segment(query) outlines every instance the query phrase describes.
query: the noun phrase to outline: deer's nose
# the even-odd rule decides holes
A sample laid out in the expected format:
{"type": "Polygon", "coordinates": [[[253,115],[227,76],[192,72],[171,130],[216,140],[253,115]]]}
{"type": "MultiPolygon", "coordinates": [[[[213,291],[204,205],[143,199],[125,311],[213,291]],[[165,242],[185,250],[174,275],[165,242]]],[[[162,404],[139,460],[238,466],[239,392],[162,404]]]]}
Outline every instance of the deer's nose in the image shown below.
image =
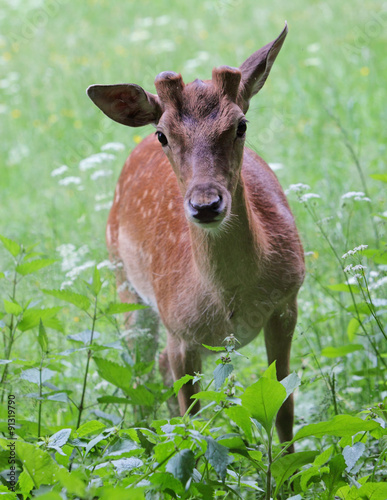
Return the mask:
{"type": "Polygon", "coordinates": [[[196,200],[192,198],[189,200],[188,205],[189,212],[191,216],[201,223],[207,223],[214,222],[218,215],[223,211],[224,207],[222,201],[222,197],[219,195],[213,195],[205,200],[196,200]]]}

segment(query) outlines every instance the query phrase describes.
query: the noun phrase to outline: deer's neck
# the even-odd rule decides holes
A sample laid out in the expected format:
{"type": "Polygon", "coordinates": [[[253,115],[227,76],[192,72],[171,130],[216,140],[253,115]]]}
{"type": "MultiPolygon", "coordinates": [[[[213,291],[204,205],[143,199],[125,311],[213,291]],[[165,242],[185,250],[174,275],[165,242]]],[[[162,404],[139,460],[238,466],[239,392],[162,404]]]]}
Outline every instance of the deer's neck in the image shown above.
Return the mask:
{"type": "Polygon", "coordinates": [[[265,251],[266,243],[265,234],[259,219],[252,210],[247,196],[246,187],[241,173],[233,198],[230,220],[226,222],[226,226],[221,228],[215,233],[209,233],[199,227],[191,226],[192,249],[197,270],[201,279],[205,282],[210,283],[221,289],[231,289],[241,283],[254,278],[259,271],[259,263],[265,251]]]}

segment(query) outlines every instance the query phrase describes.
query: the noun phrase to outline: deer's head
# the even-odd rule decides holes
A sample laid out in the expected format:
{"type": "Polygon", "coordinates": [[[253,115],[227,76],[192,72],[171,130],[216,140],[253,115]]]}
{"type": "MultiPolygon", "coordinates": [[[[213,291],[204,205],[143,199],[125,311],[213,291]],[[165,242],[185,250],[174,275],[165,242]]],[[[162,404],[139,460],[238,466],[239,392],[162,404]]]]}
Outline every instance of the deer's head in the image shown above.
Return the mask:
{"type": "Polygon", "coordinates": [[[101,110],[112,119],[127,126],[136,127],[152,124],[156,127],[156,135],[175,172],[184,200],[185,213],[188,220],[206,229],[217,228],[229,217],[232,203],[232,198],[240,173],[247,125],[245,117],[251,99],[263,86],[287,34],[287,25],[278,38],[253,54],[238,68],[223,66],[213,69],[212,79],[204,81],[197,80],[185,85],[180,74],[169,72],[160,73],[155,80],[157,95],[149,93],[136,84],[92,85],[87,90],[88,95],[101,110]]]}

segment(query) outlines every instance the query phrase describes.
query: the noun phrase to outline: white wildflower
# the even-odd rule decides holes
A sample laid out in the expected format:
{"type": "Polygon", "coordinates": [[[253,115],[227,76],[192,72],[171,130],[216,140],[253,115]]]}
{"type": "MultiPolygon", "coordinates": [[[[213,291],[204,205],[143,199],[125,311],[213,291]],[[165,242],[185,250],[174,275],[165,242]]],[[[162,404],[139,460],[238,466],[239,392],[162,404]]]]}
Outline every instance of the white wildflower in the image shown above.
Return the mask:
{"type": "Polygon", "coordinates": [[[95,197],[95,201],[101,201],[103,200],[111,197],[111,195],[109,194],[103,193],[105,194],[96,194],[95,197]]]}
{"type": "Polygon", "coordinates": [[[101,151],[121,151],[125,149],[125,145],[119,142],[109,142],[101,147],[101,151]]]}
{"type": "Polygon", "coordinates": [[[67,186],[71,184],[76,184],[78,185],[82,183],[81,178],[73,176],[68,176],[70,177],[66,177],[58,181],[59,185],[67,186]]]}
{"type": "Polygon", "coordinates": [[[158,53],[163,52],[172,52],[174,51],[176,47],[174,43],[171,40],[165,39],[161,40],[160,39],[157,43],[157,49],[158,53]]]}
{"type": "Polygon", "coordinates": [[[129,40],[132,42],[140,42],[149,39],[151,36],[150,32],[146,30],[142,29],[144,30],[136,30],[131,33],[129,37],[129,40]]]}
{"type": "Polygon", "coordinates": [[[61,166],[55,169],[51,172],[51,176],[54,177],[62,174],[67,171],[69,170],[68,166],[64,165],[61,166]]]}
{"type": "Polygon", "coordinates": [[[70,243],[68,244],[63,244],[57,247],[56,249],[60,256],[62,260],[61,267],[63,271],[68,271],[73,268],[76,267],[81,260],[89,251],[88,245],[82,245],[77,251],[76,246],[70,243]]]}
{"type": "Polygon", "coordinates": [[[98,178],[105,177],[112,175],[113,171],[109,169],[100,169],[102,170],[98,170],[92,173],[90,177],[91,180],[97,180],[98,178]]]}
{"type": "Polygon", "coordinates": [[[351,256],[357,253],[358,252],[365,250],[367,247],[368,249],[368,245],[360,245],[351,250],[347,251],[346,253],[342,255],[342,259],[346,259],[349,256],[351,256]]]}
{"type": "Polygon", "coordinates": [[[108,201],[108,202],[96,204],[95,205],[94,207],[95,211],[108,210],[110,209],[113,203],[112,201],[108,201]]]}
{"type": "Polygon", "coordinates": [[[347,273],[351,271],[353,267],[353,266],[354,265],[350,264],[344,268],[344,272],[347,273]]]}
{"type": "Polygon", "coordinates": [[[348,192],[341,196],[341,199],[345,199],[359,197],[364,197],[365,195],[365,193],[363,192],[348,192]]]}
{"type": "Polygon", "coordinates": [[[165,25],[169,23],[171,19],[170,16],[166,15],[163,15],[158,17],[153,21],[155,21],[155,25],[160,26],[161,26],[165,25]]]}
{"type": "Polygon", "coordinates": [[[84,171],[89,169],[94,168],[102,163],[109,161],[111,161],[115,159],[115,155],[108,153],[104,152],[100,152],[92,155],[86,158],[79,163],[79,167],[81,171],[84,171]]]}
{"type": "Polygon", "coordinates": [[[304,252],[304,256],[312,256],[316,253],[313,251],[307,251],[309,252],[304,252]]]}
{"type": "Polygon", "coordinates": [[[311,53],[314,53],[319,51],[320,49],[320,44],[318,43],[313,43],[307,46],[307,51],[311,53]]]}
{"type": "Polygon", "coordinates": [[[314,57],[316,58],[308,58],[304,60],[305,67],[306,66],[320,66],[321,64],[321,60],[322,59],[314,57]]]}
{"type": "Polygon", "coordinates": [[[371,199],[368,197],[355,197],[354,200],[357,201],[367,202],[371,202],[371,199]]]}
{"type": "Polygon", "coordinates": [[[385,285],[387,285],[387,276],[384,276],[368,287],[373,290],[374,290],[379,288],[385,285]]]}
{"type": "Polygon", "coordinates": [[[116,268],[116,266],[109,260],[104,260],[97,265],[97,269],[100,269],[106,267],[111,270],[115,270],[116,268]]]}
{"type": "Polygon", "coordinates": [[[367,267],[360,264],[353,266],[352,270],[354,271],[358,271],[362,270],[367,269],[367,267]]]}
{"type": "Polygon", "coordinates": [[[355,280],[359,281],[364,277],[360,274],[354,274],[353,277],[355,280]]]}
{"type": "Polygon", "coordinates": [[[306,193],[300,197],[299,200],[301,203],[305,203],[309,201],[311,199],[315,198],[319,198],[321,197],[317,194],[313,193],[306,193]]]}
{"type": "Polygon", "coordinates": [[[90,260],[92,261],[87,261],[84,263],[71,269],[70,271],[66,273],[66,278],[72,279],[73,280],[83,271],[91,267],[94,267],[96,263],[94,260],[90,260]]]}
{"type": "Polygon", "coordinates": [[[287,194],[289,194],[291,192],[297,192],[295,193],[306,191],[310,189],[310,186],[302,183],[299,183],[295,184],[291,184],[285,192],[287,194]]]}

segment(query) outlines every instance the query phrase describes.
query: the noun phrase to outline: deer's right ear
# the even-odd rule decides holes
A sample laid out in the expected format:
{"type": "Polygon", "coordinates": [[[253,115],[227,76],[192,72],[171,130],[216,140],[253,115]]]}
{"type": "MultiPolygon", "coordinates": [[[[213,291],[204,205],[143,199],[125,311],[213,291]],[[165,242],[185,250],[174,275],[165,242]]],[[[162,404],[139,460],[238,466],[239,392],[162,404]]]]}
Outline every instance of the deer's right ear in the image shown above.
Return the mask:
{"type": "Polygon", "coordinates": [[[87,94],[90,98],[108,117],[117,122],[128,126],[135,127],[143,126],[149,124],[157,124],[162,113],[162,110],[157,96],[149,93],[136,84],[118,84],[116,85],[91,85],[87,90],[87,94]]]}

